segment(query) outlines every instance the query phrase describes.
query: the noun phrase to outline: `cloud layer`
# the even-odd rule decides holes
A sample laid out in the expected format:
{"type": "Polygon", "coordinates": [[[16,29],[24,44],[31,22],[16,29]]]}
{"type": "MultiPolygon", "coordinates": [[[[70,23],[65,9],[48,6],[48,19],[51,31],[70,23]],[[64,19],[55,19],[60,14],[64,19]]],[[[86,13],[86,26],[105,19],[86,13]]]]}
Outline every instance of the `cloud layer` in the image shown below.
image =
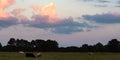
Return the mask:
{"type": "Polygon", "coordinates": [[[107,24],[111,24],[120,23],[120,14],[118,13],[113,13],[115,14],[109,13],[103,13],[103,14],[89,15],[83,15],[82,17],[87,20],[89,21],[93,21],[97,23],[107,24]]]}
{"type": "Polygon", "coordinates": [[[77,0],[80,1],[89,2],[93,2],[104,3],[108,3],[112,1],[108,0],[77,0]]]}
{"type": "Polygon", "coordinates": [[[84,28],[89,28],[94,27],[90,25],[86,22],[80,22],[82,23],[75,21],[73,17],[63,18],[64,19],[58,18],[58,17],[55,5],[53,4],[55,3],[51,3],[44,6],[37,5],[33,4],[35,5],[30,5],[32,6],[28,9],[31,9],[33,13],[30,17],[29,15],[29,19],[26,15],[23,14],[21,14],[27,10],[24,8],[18,8],[20,7],[15,8],[11,11],[10,12],[6,12],[4,9],[11,6],[11,5],[15,3],[15,0],[0,0],[0,10],[1,8],[0,13],[1,13],[0,16],[0,28],[7,28],[14,25],[19,25],[19,24],[23,25],[27,27],[31,27],[43,29],[47,31],[54,32],[52,33],[65,34],[69,34],[77,32],[81,32],[85,31],[84,28]]]}
{"type": "Polygon", "coordinates": [[[8,27],[13,25],[17,25],[18,23],[17,19],[13,17],[10,17],[7,19],[0,18],[0,28],[8,28],[8,27]]]}
{"type": "MultiPolygon", "coordinates": [[[[75,21],[73,17],[63,18],[62,19],[58,17],[55,4],[53,3],[48,4],[44,6],[34,4],[30,6],[29,5],[29,9],[31,9],[31,16],[29,16],[29,17],[23,14],[24,13],[30,10],[28,10],[24,8],[20,8],[18,7],[13,9],[12,11],[6,12],[5,9],[11,6],[17,2],[14,0],[0,0],[0,28],[7,28],[14,25],[18,25],[20,24],[26,27],[29,27],[42,29],[46,31],[49,31],[54,33],[63,34],[71,34],[77,32],[89,31],[92,28],[97,27],[93,25],[95,24],[89,23],[87,22],[92,22],[90,21],[98,23],[107,24],[120,23],[120,14],[116,13],[117,14],[106,13],[102,14],[90,15],[84,15],[81,17],[79,18],[84,18],[86,21],[81,22],[75,21]]],[[[107,0],[98,0],[96,1],[103,2],[107,2],[107,0]]],[[[84,0],[87,1],[95,1],[93,0],[84,0]]]]}
{"type": "MultiPolygon", "coordinates": [[[[81,23],[74,21],[74,19],[72,17],[64,19],[61,19],[55,23],[51,23],[53,24],[45,22],[48,20],[47,17],[43,17],[45,18],[38,16],[40,17],[36,17],[36,21],[35,19],[34,21],[29,23],[27,26],[39,28],[41,28],[45,30],[48,30],[55,33],[64,34],[70,34],[76,32],[83,32],[84,31],[83,28],[88,27],[86,28],[90,28],[90,25],[89,24],[84,22],[85,23],[81,23]]],[[[93,27],[92,25],[91,27],[93,27]]]]}
{"type": "Polygon", "coordinates": [[[0,18],[8,18],[9,17],[9,13],[8,13],[4,11],[5,9],[6,8],[14,4],[15,2],[15,0],[0,0],[0,18]]]}
{"type": "Polygon", "coordinates": [[[81,1],[85,3],[92,3],[90,4],[96,7],[119,7],[120,1],[120,0],[77,0],[75,1],[80,1],[81,3],[81,1]]]}

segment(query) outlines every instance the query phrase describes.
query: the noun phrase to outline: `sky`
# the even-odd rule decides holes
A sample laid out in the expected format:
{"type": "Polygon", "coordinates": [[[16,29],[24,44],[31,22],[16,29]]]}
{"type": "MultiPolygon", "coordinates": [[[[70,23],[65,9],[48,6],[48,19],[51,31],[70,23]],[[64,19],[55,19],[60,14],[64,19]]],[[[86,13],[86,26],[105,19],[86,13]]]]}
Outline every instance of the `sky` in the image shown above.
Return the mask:
{"type": "Polygon", "coordinates": [[[6,45],[8,40],[11,38],[16,38],[29,40],[30,41],[34,39],[45,39],[45,40],[49,39],[56,40],[59,44],[59,46],[80,46],[83,44],[87,44],[92,45],[97,43],[98,42],[105,44],[112,39],[116,38],[116,39],[120,40],[120,10],[120,0],[0,0],[0,42],[4,45],[6,45]]]}

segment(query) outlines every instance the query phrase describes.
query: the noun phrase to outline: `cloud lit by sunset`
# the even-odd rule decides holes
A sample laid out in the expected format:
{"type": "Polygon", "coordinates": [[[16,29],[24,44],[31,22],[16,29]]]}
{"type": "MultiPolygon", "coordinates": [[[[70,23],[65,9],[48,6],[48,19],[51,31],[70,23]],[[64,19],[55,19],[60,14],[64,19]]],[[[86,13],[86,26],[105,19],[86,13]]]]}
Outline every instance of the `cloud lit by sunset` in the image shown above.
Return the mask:
{"type": "Polygon", "coordinates": [[[34,5],[32,5],[32,9],[36,10],[34,11],[39,11],[39,15],[42,16],[47,16],[49,20],[48,19],[48,23],[55,23],[56,22],[58,17],[55,5],[53,4],[55,3],[50,3],[44,6],[34,5]]]}
{"type": "Polygon", "coordinates": [[[3,11],[3,9],[0,9],[0,18],[8,18],[9,16],[9,14],[8,13],[3,11]]]}
{"type": "Polygon", "coordinates": [[[55,7],[54,3],[51,3],[47,5],[42,7],[40,11],[40,14],[43,16],[49,16],[49,21],[47,22],[53,23],[57,21],[55,20],[57,17],[56,7],[55,7]]]}
{"type": "Polygon", "coordinates": [[[4,9],[10,6],[15,3],[15,0],[0,0],[0,17],[3,18],[8,18],[9,17],[9,13],[5,12],[4,9]]]}
{"type": "MultiPolygon", "coordinates": [[[[57,13],[56,8],[54,4],[55,3],[49,3],[49,4],[42,6],[35,4],[36,5],[31,5],[31,8],[35,11],[39,11],[37,13],[39,14],[35,14],[36,15],[38,15],[42,17],[42,16],[45,17],[46,15],[47,20],[48,18],[47,23],[54,23],[58,21],[56,20],[60,20],[56,18],[58,18],[57,15],[58,17],[57,13]]],[[[10,17],[10,12],[6,12],[5,9],[9,7],[15,3],[15,0],[0,0],[0,17],[2,18],[6,18],[10,17]]],[[[22,13],[26,10],[27,12],[27,9],[21,8],[17,7],[19,8],[15,8],[11,11],[11,15],[17,18],[18,18],[19,22],[21,20],[28,20],[28,17],[23,14],[22,13]]],[[[33,16],[29,16],[30,18],[33,16]]],[[[31,11],[31,13],[32,13],[32,12],[31,11]]],[[[34,13],[33,15],[34,16],[34,13]]],[[[30,21],[30,20],[29,19],[29,21],[30,21]]]]}

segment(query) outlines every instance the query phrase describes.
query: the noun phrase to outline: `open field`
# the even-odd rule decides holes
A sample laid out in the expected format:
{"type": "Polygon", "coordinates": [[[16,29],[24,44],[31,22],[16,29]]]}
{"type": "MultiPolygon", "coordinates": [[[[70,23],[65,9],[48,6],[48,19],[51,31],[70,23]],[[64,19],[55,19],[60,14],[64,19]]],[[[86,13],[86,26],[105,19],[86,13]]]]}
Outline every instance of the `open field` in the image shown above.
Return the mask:
{"type": "Polygon", "coordinates": [[[87,53],[74,53],[70,52],[72,53],[68,52],[70,53],[58,52],[48,52],[44,53],[46,52],[42,53],[42,57],[36,58],[26,58],[24,54],[20,54],[16,52],[0,52],[0,60],[120,60],[120,53],[94,53],[91,55],[90,55],[87,53]]]}

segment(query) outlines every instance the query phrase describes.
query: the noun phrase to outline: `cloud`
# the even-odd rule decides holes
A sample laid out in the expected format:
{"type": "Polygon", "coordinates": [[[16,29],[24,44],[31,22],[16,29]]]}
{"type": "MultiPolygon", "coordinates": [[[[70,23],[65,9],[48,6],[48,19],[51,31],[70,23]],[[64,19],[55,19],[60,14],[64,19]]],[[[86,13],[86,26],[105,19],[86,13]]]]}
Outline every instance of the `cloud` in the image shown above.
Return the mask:
{"type": "Polygon", "coordinates": [[[58,17],[57,13],[56,8],[54,4],[55,3],[51,3],[44,6],[34,5],[31,6],[31,7],[33,10],[38,11],[39,14],[37,15],[44,16],[48,16],[48,20],[49,18],[48,22],[51,23],[57,22],[56,21],[57,19],[55,18],[58,18],[57,15],[58,17]],[[53,20],[54,20],[54,21],[53,22],[53,20]]]}
{"type": "Polygon", "coordinates": [[[51,31],[55,33],[66,34],[71,34],[77,32],[84,32],[83,28],[87,27],[89,25],[86,23],[80,23],[76,22],[72,19],[68,18],[69,19],[66,19],[62,21],[57,24],[54,24],[57,26],[51,29],[51,31]]]}
{"type": "Polygon", "coordinates": [[[110,0],[78,0],[76,1],[81,1],[85,3],[88,3],[94,6],[95,7],[100,7],[98,8],[103,7],[109,7],[110,3],[111,3],[115,4],[110,0]]]}
{"type": "Polygon", "coordinates": [[[9,13],[5,12],[4,9],[14,4],[15,2],[15,0],[0,0],[0,18],[8,18],[9,17],[9,13]]]}
{"type": "Polygon", "coordinates": [[[97,2],[102,3],[108,3],[112,1],[108,0],[96,0],[97,2]]]}
{"type": "Polygon", "coordinates": [[[28,17],[23,14],[22,13],[26,10],[23,8],[14,8],[16,9],[12,9],[14,10],[10,13],[17,18],[18,18],[19,21],[24,20],[28,20],[28,17]]]}
{"type": "Polygon", "coordinates": [[[0,18],[0,28],[7,28],[13,25],[14,25],[18,24],[17,19],[13,17],[10,17],[6,19],[0,18]]]}
{"type": "Polygon", "coordinates": [[[21,15],[19,14],[25,10],[22,8],[17,8],[13,9],[13,11],[11,13],[16,16],[21,15]]]}
{"type": "Polygon", "coordinates": [[[85,19],[89,21],[93,21],[97,23],[107,24],[111,24],[120,23],[120,14],[118,13],[112,13],[114,14],[110,13],[103,13],[103,14],[89,15],[83,15],[82,17],[85,19]]]}
{"type": "Polygon", "coordinates": [[[119,9],[120,5],[118,5],[114,7],[118,7],[119,9]]]}
{"type": "MultiPolygon", "coordinates": [[[[91,2],[95,0],[82,0],[82,1],[87,2],[91,2]]],[[[76,0],[79,1],[80,1],[80,0],[76,0]]]]}
{"type": "Polygon", "coordinates": [[[116,2],[116,6],[114,6],[119,8],[120,6],[120,0],[119,0],[116,2]]]}
{"type": "Polygon", "coordinates": [[[36,10],[40,10],[41,6],[40,6],[36,4],[32,5],[31,4],[31,8],[36,11],[36,10]]]}
{"type": "Polygon", "coordinates": [[[118,2],[118,4],[120,4],[120,0],[118,2]]]}
{"type": "Polygon", "coordinates": [[[25,15],[21,13],[25,12],[26,9],[22,8],[15,8],[11,11],[9,12],[5,12],[5,10],[4,9],[10,6],[15,3],[15,0],[0,0],[0,14],[1,12],[0,17],[0,28],[7,28],[14,25],[18,25],[20,24],[27,27],[37,28],[52,32],[52,33],[63,34],[71,34],[77,32],[81,32],[85,31],[84,28],[88,28],[95,27],[91,25],[86,22],[80,22],[82,23],[75,21],[72,17],[66,18],[62,18],[64,19],[58,18],[58,17],[55,5],[54,3],[51,3],[44,6],[37,5],[33,5],[31,6],[32,10],[32,12],[37,12],[31,15],[33,16],[29,16],[30,18],[29,20],[26,15],[25,15]]]}
{"type": "MultiPolygon", "coordinates": [[[[53,24],[47,22],[48,18],[49,17],[44,16],[44,17],[37,16],[33,18],[37,19],[33,21],[28,24],[27,26],[31,27],[40,28],[46,30],[48,30],[54,33],[65,34],[71,34],[77,32],[83,32],[84,30],[82,29],[86,27],[90,28],[90,25],[89,24],[84,22],[85,23],[81,23],[74,21],[74,19],[72,17],[64,19],[61,19],[55,23],[51,23],[53,24]]],[[[92,26],[91,25],[91,27],[92,27],[92,26]]]]}
{"type": "Polygon", "coordinates": [[[11,17],[9,13],[5,11],[5,9],[12,5],[17,1],[13,0],[0,0],[0,28],[6,28],[13,25],[17,24],[17,19],[13,17],[11,17]]]}
{"type": "Polygon", "coordinates": [[[108,5],[102,5],[104,4],[100,5],[93,5],[96,7],[108,7],[108,5]]]}
{"type": "Polygon", "coordinates": [[[89,2],[93,2],[104,3],[108,3],[112,1],[108,0],[76,0],[79,1],[89,2]]]}
{"type": "Polygon", "coordinates": [[[2,9],[0,9],[0,18],[8,18],[9,16],[9,14],[2,9]]]}
{"type": "Polygon", "coordinates": [[[15,0],[0,0],[0,8],[4,8],[2,9],[6,8],[11,5],[15,3],[15,0]]]}

